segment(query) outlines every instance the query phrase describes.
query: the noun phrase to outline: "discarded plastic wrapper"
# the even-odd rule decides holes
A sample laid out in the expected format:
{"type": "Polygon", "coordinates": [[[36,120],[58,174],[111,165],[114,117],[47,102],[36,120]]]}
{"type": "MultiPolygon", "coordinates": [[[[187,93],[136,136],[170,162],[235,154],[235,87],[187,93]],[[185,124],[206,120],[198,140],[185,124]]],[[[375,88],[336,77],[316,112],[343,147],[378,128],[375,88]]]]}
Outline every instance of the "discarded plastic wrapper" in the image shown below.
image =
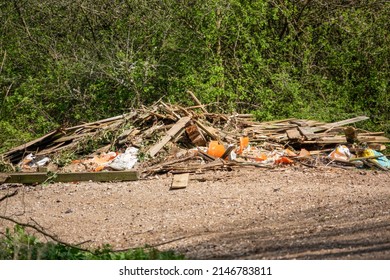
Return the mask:
{"type": "Polygon", "coordinates": [[[349,160],[351,157],[352,156],[348,148],[344,145],[340,145],[327,156],[330,158],[336,160],[349,160]]]}
{"type": "Polygon", "coordinates": [[[95,165],[97,164],[98,166],[93,170],[96,172],[103,170],[108,164],[112,162],[112,161],[117,155],[118,154],[114,152],[110,152],[108,153],[104,153],[98,156],[96,156],[92,159],[87,161],[86,163],[92,164],[95,165]]]}
{"type": "Polygon", "coordinates": [[[113,169],[118,171],[132,169],[137,162],[138,160],[137,154],[138,156],[138,149],[133,147],[128,147],[124,153],[119,155],[110,163],[107,166],[113,169]]]}
{"type": "Polygon", "coordinates": [[[385,156],[381,153],[372,149],[366,149],[362,152],[362,156],[364,157],[368,157],[377,156],[378,158],[372,159],[370,160],[374,161],[381,166],[386,168],[390,168],[390,160],[385,156]]]}
{"type": "Polygon", "coordinates": [[[41,167],[46,165],[51,160],[49,157],[45,157],[38,160],[32,153],[29,153],[19,164],[19,166],[22,168],[28,168],[26,169],[32,168],[41,167]]]}

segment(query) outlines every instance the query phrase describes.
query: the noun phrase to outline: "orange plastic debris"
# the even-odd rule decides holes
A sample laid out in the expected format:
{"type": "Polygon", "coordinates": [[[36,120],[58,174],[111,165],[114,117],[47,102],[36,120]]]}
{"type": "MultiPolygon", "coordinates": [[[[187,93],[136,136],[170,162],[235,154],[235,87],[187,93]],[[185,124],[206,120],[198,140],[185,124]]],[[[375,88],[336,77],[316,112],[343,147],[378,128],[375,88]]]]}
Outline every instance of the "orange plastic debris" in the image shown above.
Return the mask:
{"type": "Polygon", "coordinates": [[[286,157],[280,157],[279,159],[275,160],[275,163],[280,164],[292,164],[294,161],[286,157]]]}
{"type": "Polygon", "coordinates": [[[98,172],[104,169],[106,167],[103,165],[101,165],[97,167],[93,170],[96,172],[98,172]]]}
{"type": "Polygon", "coordinates": [[[247,137],[240,137],[240,147],[238,151],[237,150],[237,154],[241,154],[244,150],[244,149],[248,147],[249,143],[249,138],[247,137]]]}
{"type": "Polygon", "coordinates": [[[212,141],[209,143],[209,147],[207,153],[208,154],[215,157],[220,157],[225,153],[225,149],[223,145],[219,144],[218,141],[212,141]]]}
{"type": "Polygon", "coordinates": [[[262,153],[258,156],[256,156],[255,160],[258,161],[264,161],[268,159],[266,158],[268,158],[266,154],[262,153]]]}

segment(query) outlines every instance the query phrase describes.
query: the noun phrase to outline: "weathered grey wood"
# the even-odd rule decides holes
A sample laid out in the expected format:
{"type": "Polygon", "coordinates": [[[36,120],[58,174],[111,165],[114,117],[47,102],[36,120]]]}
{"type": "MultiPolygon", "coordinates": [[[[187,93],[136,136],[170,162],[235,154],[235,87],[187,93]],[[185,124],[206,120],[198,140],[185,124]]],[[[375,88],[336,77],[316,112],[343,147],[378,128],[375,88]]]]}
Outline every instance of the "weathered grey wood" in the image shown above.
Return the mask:
{"type": "Polygon", "coordinates": [[[21,145],[14,148],[3,154],[4,158],[11,158],[11,161],[14,156],[16,153],[18,157],[20,152],[22,155],[29,148],[35,145],[39,145],[47,141],[48,142],[52,141],[53,138],[60,137],[64,134],[61,130],[55,130],[41,137],[21,145]]]}
{"type": "Polygon", "coordinates": [[[299,131],[295,128],[294,129],[290,129],[286,130],[287,135],[290,140],[297,140],[301,138],[301,135],[299,131]]]}
{"type": "Polygon", "coordinates": [[[369,117],[365,116],[359,116],[357,117],[340,121],[339,122],[329,123],[322,126],[314,127],[312,128],[313,132],[317,132],[324,131],[329,129],[346,125],[369,119],[369,117]]]}
{"type": "Polygon", "coordinates": [[[298,127],[298,129],[303,136],[308,140],[310,140],[318,138],[318,136],[316,136],[313,132],[312,128],[308,127],[298,127]]]}
{"type": "Polygon", "coordinates": [[[3,183],[13,183],[32,184],[48,182],[67,182],[90,181],[100,182],[115,181],[133,181],[138,180],[138,171],[111,171],[109,172],[88,172],[66,173],[57,173],[49,174],[41,172],[35,173],[6,173],[0,174],[2,179],[4,174],[6,177],[3,183]]]}

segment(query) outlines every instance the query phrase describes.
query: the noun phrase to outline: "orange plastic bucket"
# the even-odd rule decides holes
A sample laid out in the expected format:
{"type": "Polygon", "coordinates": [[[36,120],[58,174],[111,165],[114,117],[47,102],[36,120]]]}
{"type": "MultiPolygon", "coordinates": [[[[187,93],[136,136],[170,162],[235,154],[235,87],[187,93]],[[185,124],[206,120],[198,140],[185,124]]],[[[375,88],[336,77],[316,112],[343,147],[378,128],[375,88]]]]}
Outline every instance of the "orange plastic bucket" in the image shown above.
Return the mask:
{"type": "Polygon", "coordinates": [[[212,156],[215,157],[220,157],[225,153],[225,149],[223,145],[219,144],[218,141],[211,141],[209,144],[208,150],[207,153],[212,156]]]}

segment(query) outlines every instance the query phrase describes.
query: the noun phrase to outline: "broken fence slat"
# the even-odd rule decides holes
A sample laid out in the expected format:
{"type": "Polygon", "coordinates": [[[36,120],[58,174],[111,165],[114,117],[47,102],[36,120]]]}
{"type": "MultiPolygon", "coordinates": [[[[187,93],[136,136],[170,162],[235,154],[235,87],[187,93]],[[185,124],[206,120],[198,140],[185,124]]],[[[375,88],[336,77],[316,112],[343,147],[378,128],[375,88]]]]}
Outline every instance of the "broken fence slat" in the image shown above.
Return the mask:
{"type": "Polygon", "coordinates": [[[112,171],[110,172],[88,172],[66,173],[61,173],[49,174],[40,172],[36,173],[6,173],[5,175],[6,177],[3,183],[11,183],[32,184],[48,182],[67,182],[90,181],[100,182],[117,181],[134,181],[138,180],[138,171],[112,171]]]}
{"type": "Polygon", "coordinates": [[[184,117],[177,121],[176,124],[167,132],[166,136],[161,139],[157,144],[153,146],[149,149],[148,154],[153,157],[173,138],[182,130],[191,119],[191,117],[184,117]]]}

